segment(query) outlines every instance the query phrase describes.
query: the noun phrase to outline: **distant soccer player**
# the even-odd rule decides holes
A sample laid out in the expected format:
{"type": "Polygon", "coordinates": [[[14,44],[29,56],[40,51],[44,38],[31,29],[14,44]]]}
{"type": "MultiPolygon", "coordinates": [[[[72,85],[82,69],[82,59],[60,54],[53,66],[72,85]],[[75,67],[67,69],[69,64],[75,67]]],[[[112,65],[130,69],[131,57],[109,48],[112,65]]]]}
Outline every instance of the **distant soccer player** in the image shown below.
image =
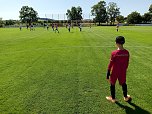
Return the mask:
{"type": "Polygon", "coordinates": [[[82,24],[80,22],[79,27],[81,33],[82,30],[82,24]]]}
{"type": "Polygon", "coordinates": [[[22,29],[22,25],[20,23],[19,29],[20,27],[20,32],[22,29]]]}
{"type": "Polygon", "coordinates": [[[117,23],[116,27],[117,33],[119,30],[119,23],[117,23]]]}
{"type": "Polygon", "coordinates": [[[30,31],[33,31],[33,24],[31,24],[30,27],[30,31]]]}
{"type": "Polygon", "coordinates": [[[49,30],[49,25],[47,23],[47,30],[49,30]]]}
{"type": "Polygon", "coordinates": [[[55,34],[57,30],[59,34],[58,25],[56,22],[55,27],[55,34]]]}
{"type": "Polygon", "coordinates": [[[71,26],[69,22],[68,26],[68,30],[70,33],[71,26]]]}
{"type": "Polygon", "coordinates": [[[30,32],[32,29],[32,25],[30,25],[30,32]]]}
{"type": "Polygon", "coordinates": [[[33,27],[32,27],[35,32],[35,24],[33,24],[33,27]]]}
{"type": "Polygon", "coordinates": [[[54,32],[54,23],[52,23],[52,29],[54,32]]]}
{"type": "Polygon", "coordinates": [[[124,97],[124,101],[129,102],[127,101],[131,101],[131,97],[128,95],[127,94],[127,89],[126,78],[126,74],[129,62],[129,53],[125,48],[124,50],[123,44],[125,43],[125,39],[123,36],[120,36],[116,37],[116,46],[119,48],[111,53],[111,57],[110,62],[108,66],[107,76],[107,80],[110,82],[111,86],[110,85],[111,96],[106,97],[106,99],[114,103],[115,101],[116,103],[115,94],[115,85],[117,78],[119,82],[119,83],[122,87],[124,97]],[[110,75],[110,80],[109,78],[110,75]]]}

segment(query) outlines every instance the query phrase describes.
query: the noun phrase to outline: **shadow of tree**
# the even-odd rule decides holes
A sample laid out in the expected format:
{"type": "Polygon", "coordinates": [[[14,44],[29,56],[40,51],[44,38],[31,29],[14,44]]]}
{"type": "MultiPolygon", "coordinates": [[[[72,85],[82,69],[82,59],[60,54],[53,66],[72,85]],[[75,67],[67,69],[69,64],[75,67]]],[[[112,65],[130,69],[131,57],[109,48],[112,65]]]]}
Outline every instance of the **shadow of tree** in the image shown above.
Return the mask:
{"type": "Polygon", "coordinates": [[[130,102],[128,102],[129,104],[135,108],[136,109],[133,109],[127,106],[123,105],[118,102],[116,102],[117,105],[122,108],[125,109],[126,113],[127,114],[149,114],[151,113],[141,108],[135,104],[130,102]]]}

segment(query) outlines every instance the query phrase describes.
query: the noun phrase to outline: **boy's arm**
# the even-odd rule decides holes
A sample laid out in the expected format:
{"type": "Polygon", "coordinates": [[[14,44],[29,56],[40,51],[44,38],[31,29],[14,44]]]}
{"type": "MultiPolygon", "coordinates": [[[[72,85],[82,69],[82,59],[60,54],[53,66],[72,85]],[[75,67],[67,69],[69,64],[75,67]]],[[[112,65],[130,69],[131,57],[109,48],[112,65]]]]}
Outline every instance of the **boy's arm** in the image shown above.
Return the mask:
{"type": "Polygon", "coordinates": [[[128,57],[126,69],[128,69],[129,63],[129,61],[130,55],[128,51],[128,57]]]}
{"type": "Polygon", "coordinates": [[[107,73],[107,79],[109,79],[110,74],[110,70],[108,70],[107,73]]]}
{"type": "Polygon", "coordinates": [[[113,58],[114,60],[113,55],[111,52],[110,64],[109,62],[107,73],[107,79],[109,79],[111,69],[113,65],[113,58]]]}

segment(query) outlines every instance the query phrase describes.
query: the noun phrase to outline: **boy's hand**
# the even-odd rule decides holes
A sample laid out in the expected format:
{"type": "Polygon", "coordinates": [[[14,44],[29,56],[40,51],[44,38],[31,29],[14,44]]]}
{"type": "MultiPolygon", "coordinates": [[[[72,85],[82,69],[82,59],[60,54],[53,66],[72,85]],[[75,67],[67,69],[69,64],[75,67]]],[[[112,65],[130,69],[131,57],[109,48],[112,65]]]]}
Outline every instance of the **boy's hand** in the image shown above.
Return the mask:
{"type": "Polygon", "coordinates": [[[110,70],[108,70],[107,73],[107,79],[109,79],[110,74],[110,70]]]}
{"type": "Polygon", "coordinates": [[[107,73],[107,78],[106,78],[108,82],[109,83],[110,83],[110,79],[109,78],[110,74],[110,70],[108,70],[107,73]]]}

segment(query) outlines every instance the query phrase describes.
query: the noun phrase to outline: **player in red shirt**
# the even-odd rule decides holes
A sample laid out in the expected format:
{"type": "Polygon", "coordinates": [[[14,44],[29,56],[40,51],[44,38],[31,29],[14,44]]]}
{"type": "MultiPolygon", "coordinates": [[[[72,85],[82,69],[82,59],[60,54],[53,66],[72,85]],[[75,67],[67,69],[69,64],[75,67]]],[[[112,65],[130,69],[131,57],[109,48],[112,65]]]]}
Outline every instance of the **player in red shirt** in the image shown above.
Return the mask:
{"type": "Polygon", "coordinates": [[[115,84],[118,78],[119,83],[122,87],[124,98],[124,99],[126,102],[131,101],[131,98],[128,94],[127,96],[127,91],[126,76],[126,72],[128,67],[129,61],[129,52],[125,49],[124,49],[123,45],[125,42],[125,38],[123,36],[120,36],[116,37],[116,46],[119,48],[111,53],[111,57],[110,62],[108,66],[107,76],[107,80],[110,82],[111,86],[110,85],[111,96],[106,97],[106,99],[112,102],[116,102],[115,95],[115,84]],[[109,78],[110,75],[110,80],[109,78]]]}

